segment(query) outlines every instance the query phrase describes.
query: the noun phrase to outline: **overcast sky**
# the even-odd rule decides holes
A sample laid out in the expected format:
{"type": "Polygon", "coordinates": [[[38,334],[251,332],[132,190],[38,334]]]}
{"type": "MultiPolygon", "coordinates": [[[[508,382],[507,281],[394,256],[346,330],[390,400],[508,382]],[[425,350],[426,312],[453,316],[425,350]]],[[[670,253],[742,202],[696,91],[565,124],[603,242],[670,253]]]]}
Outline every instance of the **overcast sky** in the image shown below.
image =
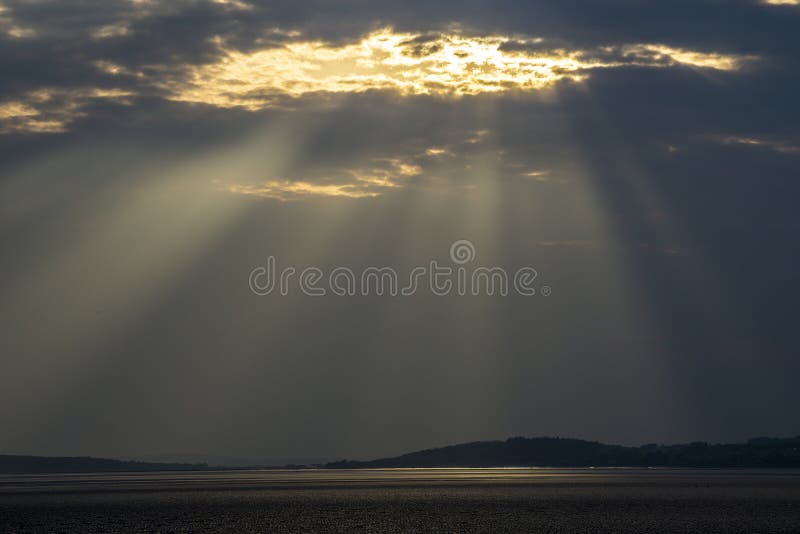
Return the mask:
{"type": "Polygon", "coordinates": [[[254,458],[370,458],[458,442],[514,436],[558,435],[629,444],[797,435],[800,403],[797,319],[800,221],[800,6],[797,1],[507,1],[0,0],[0,452],[58,455],[214,454],[254,458]],[[450,245],[468,239],[476,253],[464,267],[535,268],[535,295],[436,295],[424,288],[409,296],[369,295],[309,297],[298,289],[258,296],[250,287],[251,274],[274,256],[278,269],[392,267],[403,281],[417,266],[454,265],[450,245]]]}

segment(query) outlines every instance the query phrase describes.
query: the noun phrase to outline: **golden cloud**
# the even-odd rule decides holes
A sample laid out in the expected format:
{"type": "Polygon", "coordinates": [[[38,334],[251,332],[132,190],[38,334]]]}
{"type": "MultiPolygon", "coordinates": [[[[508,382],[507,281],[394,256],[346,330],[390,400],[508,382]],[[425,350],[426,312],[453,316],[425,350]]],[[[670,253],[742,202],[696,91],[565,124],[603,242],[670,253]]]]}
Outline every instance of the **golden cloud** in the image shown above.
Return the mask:
{"type": "Polygon", "coordinates": [[[77,119],[85,116],[85,108],[93,100],[111,100],[126,104],[127,98],[133,96],[132,92],[118,89],[83,88],[69,89],[49,88],[29,92],[19,99],[0,103],[0,134],[16,132],[43,133],[58,133],[66,131],[70,123],[77,119]]]}
{"type": "MultiPolygon", "coordinates": [[[[95,61],[94,66],[103,73],[113,75],[135,75],[145,87],[161,89],[168,100],[255,111],[279,105],[288,99],[311,94],[361,93],[374,90],[394,92],[403,95],[431,95],[454,98],[471,95],[540,91],[562,82],[578,83],[588,78],[593,70],[627,67],[665,68],[675,66],[726,71],[737,70],[752,57],[674,48],[658,44],[635,44],[579,50],[551,48],[540,38],[515,38],[495,35],[469,36],[458,33],[403,33],[387,28],[368,34],[356,42],[335,44],[317,40],[305,40],[296,31],[270,30],[289,39],[280,46],[248,52],[232,49],[220,38],[215,39],[221,58],[213,63],[170,69],[154,66],[149,73],[134,72],[108,61],[95,61]]],[[[62,89],[45,87],[0,104],[0,132],[64,132],[71,122],[85,115],[83,111],[90,99],[99,98],[122,100],[135,94],[124,90],[62,89]]],[[[127,21],[94,28],[91,34],[96,40],[121,36],[131,31],[127,21]]],[[[246,9],[249,4],[235,0],[215,0],[231,8],[246,9]]],[[[13,22],[0,3],[0,31],[13,22]]],[[[130,0],[139,9],[148,9],[153,3],[147,0],[130,0]]],[[[481,132],[476,132],[473,143],[481,142],[481,132]]],[[[427,156],[447,155],[434,149],[427,156]]]]}
{"type": "Polygon", "coordinates": [[[288,201],[317,197],[369,198],[379,196],[390,190],[405,186],[410,178],[421,174],[424,170],[411,159],[395,158],[374,158],[368,166],[345,169],[338,177],[329,177],[319,181],[295,180],[284,179],[280,180],[270,180],[256,185],[242,184],[234,184],[227,187],[228,192],[242,195],[288,201]]]}
{"type": "Polygon", "coordinates": [[[4,35],[13,39],[23,39],[33,37],[36,35],[36,31],[31,28],[21,26],[12,18],[11,10],[2,3],[0,3],[0,36],[4,35]]]}
{"type": "Polygon", "coordinates": [[[363,198],[379,196],[379,192],[371,192],[358,187],[354,184],[337,184],[331,185],[317,184],[300,181],[281,180],[277,181],[269,181],[259,185],[244,185],[236,184],[229,187],[230,192],[244,195],[286,201],[296,200],[311,197],[332,197],[363,198]]]}
{"type": "Polygon", "coordinates": [[[278,47],[249,52],[228,49],[221,39],[216,40],[223,55],[218,62],[190,68],[188,76],[165,83],[171,100],[205,104],[226,108],[239,107],[256,111],[271,106],[281,97],[297,97],[314,93],[359,93],[372,90],[389,90],[405,95],[461,96],[514,91],[538,91],[563,81],[579,82],[586,79],[594,69],[634,66],[659,68],[677,66],[728,71],[738,69],[749,57],[686,50],[655,44],[638,44],[585,50],[545,49],[541,39],[516,39],[500,36],[466,36],[458,34],[433,34],[399,33],[388,28],[367,35],[357,42],[338,46],[326,42],[297,40],[278,47]]]}

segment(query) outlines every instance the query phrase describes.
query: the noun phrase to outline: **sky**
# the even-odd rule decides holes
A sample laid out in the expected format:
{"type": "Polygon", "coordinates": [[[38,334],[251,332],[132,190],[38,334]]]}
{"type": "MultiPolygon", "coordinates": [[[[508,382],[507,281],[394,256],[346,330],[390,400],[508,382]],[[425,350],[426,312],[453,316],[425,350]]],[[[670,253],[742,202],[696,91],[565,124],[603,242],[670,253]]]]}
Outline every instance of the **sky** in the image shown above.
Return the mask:
{"type": "Polygon", "coordinates": [[[0,453],[113,456],[212,455],[263,460],[373,458],[454,443],[523,435],[574,437],[623,444],[722,441],[798,434],[800,347],[797,330],[800,215],[800,2],[787,0],[419,1],[309,0],[0,0],[0,453]],[[432,270],[432,263],[453,273],[451,291],[436,291],[425,273],[413,291],[393,293],[361,285],[363,272],[397,273],[401,288],[417,268],[432,270]],[[288,267],[294,268],[285,288],[267,283],[288,267]]]}

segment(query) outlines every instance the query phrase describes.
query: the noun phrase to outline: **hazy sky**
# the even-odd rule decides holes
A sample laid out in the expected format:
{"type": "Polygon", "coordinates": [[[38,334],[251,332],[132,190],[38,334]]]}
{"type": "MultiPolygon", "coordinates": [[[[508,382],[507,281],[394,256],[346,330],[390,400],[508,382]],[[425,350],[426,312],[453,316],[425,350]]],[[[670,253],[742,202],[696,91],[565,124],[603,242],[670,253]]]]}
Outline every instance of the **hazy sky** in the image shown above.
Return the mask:
{"type": "Polygon", "coordinates": [[[263,458],[370,458],[456,442],[524,435],[557,435],[623,443],[739,440],[760,435],[797,435],[800,400],[797,320],[800,219],[800,4],[789,1],[500,1],[0,0],[0,453],[118,455],[195,453],[263,458]],[[279,269],[392,267],[401,277],[433,261],[454,268],[450,245],[459,240],[472,242],[476,255],[464,267],[535,268],[537,295],[435,295],[425,287],[411,295],[306,296],[295,285],[288,294],[256,295],[249,286],[251,273],[274,256],[279,269]]]}

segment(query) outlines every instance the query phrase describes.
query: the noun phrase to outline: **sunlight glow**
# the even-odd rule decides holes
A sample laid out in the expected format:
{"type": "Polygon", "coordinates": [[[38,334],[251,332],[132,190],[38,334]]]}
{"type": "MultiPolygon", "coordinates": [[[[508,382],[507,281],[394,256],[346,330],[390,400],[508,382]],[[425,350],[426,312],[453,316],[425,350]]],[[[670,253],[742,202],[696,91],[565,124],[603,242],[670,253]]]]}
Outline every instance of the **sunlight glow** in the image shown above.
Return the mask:
{"type": "MultiPolygon", "coordinates": [[[[296,31],[273,29],[272,33],[288,40],[281,45],[252,52],[233,50],[218,36],[214,41],[221,54],[219,61],[202,65],[186,65],[177,69],[135,72],[106,60],[94,61],[95,68],[107,75],[136,77],[143,87],[164,92],[164,98],[174,101],[253,111],[282,106],[289,99],[313,95],[389,91],[405,95],[431,95],[446,98],[456,98],[470,95],[541,91],[562,82],[578,83],[587,79],[594,70],[630,67],[651,68],[684,67],[732,72],[756,58],[674,48],[659,44],[634,44],[579,50],[549,47],[541,38],[514,38],[494,35],[467,36],[456,33],[399,33],[387,28],[366,35],[359,41],[342,45],[302,39],[296,31]]],[[[70,123],[86,115],[84,111],[92,99],[105,99],[125,104],[140,94],[138,90],[42,87],[0,104],[0,134],[13,132],[54,133],[67,131],[70,123]]],[[[91,35],[95,39],[110,39],[130,33],[126,22],[95,28],[91,35]]],[[[0,3],[0,31],[13,23],[0,3]]],[[[237,9],[245,9],[246,3],[219,0],[237,9]]]]}
{"type": "Polygon", "coordinates": [[[233,184],[226,187],[229,192],[237,194],[283,201],[289,201],[312,197],[370,198],[379,196],[389,190],[403,187],[409,178],[422,174],[423,170],[420,166],[400,158],[381,158],[373,160],[373,165],[366,168],[348,168],[339,179],[329,178],[324,181],[312,182],[305,180],[271,180],[257,184],[233,184]]]}
{"type": "Polygon", "coordinates": [[[216,41],[224,54],[218,62],[190,68],[188,77],[166,82],[166,89],[172,93],[170,100],[206,104],[224,108],[237,107],[256,110],[277,105],[279,98],[300,96],[316,93],[357,93],[373,90],[390,90],[405,95],[459,96],[501,92],[542,90],[562,81],[579,82],[585,80],[593,69],[637,66],[655,68],[679,66],[721,70],[737,70],[744,60],[752,58],[671,48],[663,45],[639,44],[588,50],[569,50],[543,47],[542,39],[514,39],[502,36],[465,36],[458,34],[435,34],[401,33],[388,28],[368,34],[358,42],[339,46],[319,41],[293,41],[282,46],[248,53],[227,48],[222,40],[216,41]]]}
{"type": "Polygon", "coordinates": [[[672,48],[662,45],[636,45],[623,48],[625,53],[643,60],[650,57],[655,61],[663,61],[670,65],[677,64],[691,67],[727,71],[737,70],[744,61],[753,58],[715,53],[704,53],[688,50],[672,48]]]}
{"type": "Polygon", "coordinates": [[[308,182],[283,180],[284,181],[271,181],[257,186],[239,185],[230,186],[229,191],[234,193],[265,198],[287,201],[310,196],[344,197],[351,198],[362,198],[379,196],[379,193],[356,188],[354,184],[328,185],[313,184],[308,182]]]}

